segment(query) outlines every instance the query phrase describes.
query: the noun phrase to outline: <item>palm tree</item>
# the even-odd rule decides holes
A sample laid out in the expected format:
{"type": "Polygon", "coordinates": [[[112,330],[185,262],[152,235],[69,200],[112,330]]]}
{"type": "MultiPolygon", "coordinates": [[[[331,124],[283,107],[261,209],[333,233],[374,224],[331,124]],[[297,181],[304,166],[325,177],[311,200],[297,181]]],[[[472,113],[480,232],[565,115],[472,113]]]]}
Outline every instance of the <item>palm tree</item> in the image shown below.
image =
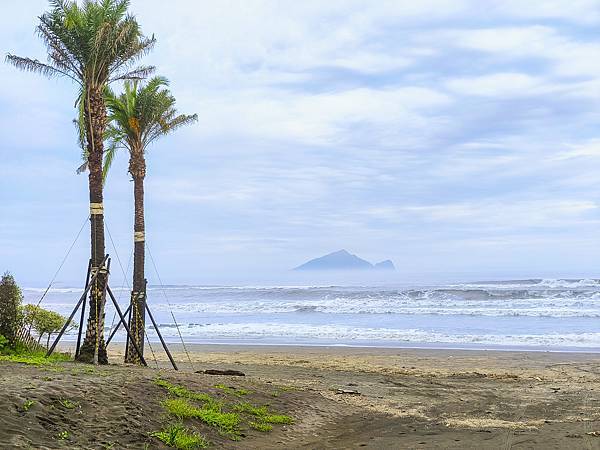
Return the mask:
{"type": "Polygon", "coordinates": [[[79,7],[76,1],[62,0],[50,0],[51,10],[40,17],[37,33],[47,47],[48,56],[46,63],[34,59],[7,54],[7,61],[22,70],[39,73],[48,77],[67,77],[78,85],[79,93],[76,104],[81,112],[80,119],[84,129],[89,185],[91,236],[91,252],[92,270],[100,273],[90,291],[90,307],[86,335],[78,359],[85,362],[108,363],[103,333],[105,292],[107,277],[100,266],[105,254],[102,175],[104,150],[103,137],[107,124],[106,106],[103,95],[106,86],[113,81],[144,78],[155,69],[149,66],[133,67],[135,63],[153,47],[156,39],[143,36],[135,18],[128,14],[129,0],[84,0],[79,7]]]}
{"type": "MultiPolygon", "coordinates": [[[[175,108],[176,101],[167,88],[168,82],[164,77],[154,77],[143,86],[136,81],[124,83],[124,92],[118,96],[108,88],[105,93],[106,102],[109,112],[110,123],[107,130],[107,134],[111,150],[106,153],[105,170],[110,167],[116,150],[121,147],[129,152],[129,171],[134,183],[134,258],[133,281],[131,297],[131,318],[129,326],[139,348],[143,351],[145,324],[145,236],[144,197],[144,181],[146,174],[145,152],[150,145],[159,138],[197,120],[197,115],[189,115],[179,114],[175,108]]],[[[130,341],[126,351],[125,362],[140,363],[134,344],[130,341]]]]}

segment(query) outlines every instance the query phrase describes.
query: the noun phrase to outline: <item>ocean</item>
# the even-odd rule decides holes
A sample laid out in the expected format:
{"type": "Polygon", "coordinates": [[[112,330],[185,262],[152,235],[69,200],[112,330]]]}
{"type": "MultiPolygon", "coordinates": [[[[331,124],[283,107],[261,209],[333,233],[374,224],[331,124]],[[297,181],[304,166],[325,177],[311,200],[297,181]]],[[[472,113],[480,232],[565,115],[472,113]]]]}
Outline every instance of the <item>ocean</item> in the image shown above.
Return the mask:
{"type": "MultiPolygon", "coordinates": [[[[179,342],[179,334],[189,343],[368,346],[387,347],[575,351],[600,351],[600,279],[531,279],[436,285],[352,286],[166,286],[149,286],[148,301],[166,341],[179,342]]],[[[68,315],[82,293],[80,288],[52,288],[43,299],[42,306],[68,315]]],[[[37,303],[45,289],[25,288],[23,292],[27,303],[37,303]]],[[[114,289],[124,311],[130,297],[127,289],[114,289]]],[[[116,324],[114,310],[107,306],[106,327],[116,324]]],[[[158,338],[150,326],[149,339],[154,342],[158,338]]],[[[124,341],[125,333],[120,330],[115,340],[124,341]]],[[[65,339],[73,340],[75,335],[71,332],[65,339]]]]}

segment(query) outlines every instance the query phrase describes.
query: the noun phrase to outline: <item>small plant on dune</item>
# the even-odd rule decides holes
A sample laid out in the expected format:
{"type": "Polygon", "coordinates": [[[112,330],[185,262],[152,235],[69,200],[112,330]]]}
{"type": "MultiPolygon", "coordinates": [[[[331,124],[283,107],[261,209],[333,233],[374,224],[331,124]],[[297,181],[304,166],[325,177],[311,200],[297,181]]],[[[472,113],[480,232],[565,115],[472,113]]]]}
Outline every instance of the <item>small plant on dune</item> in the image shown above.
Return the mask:
{"type": "MultiPolygon", "coordinates": [[[[241,439],[241,432],[243,425],[262,432],[272,431],[274,423],[280,425],[293,423],[293,419],[286,415],[276,414],[269,410],[268,405],[256,406],[248,402],[242,402],[233,404],[216,400],[208,394],[193,392],[182,386],[176,385],[162,379],[158,379],[154,382],[168,391],[171,396],[161,403],[166,412],[181,421],[187,419],[198,419],[233,440],[241,439]],[[202,402],[200,407],[194,405],[191,401],[202,402]]],[[[226,393],[238,396],[251,394],[249,390],[238,389],[220,384],[214,387],[226,393]]]]}
{"type": "Polygon", "coordinates": [[[204,449],[209,445],[205,438],[195,432],[191,432],[182,425],[180,424],[176,424],[170,426],[162,431],[151,433],[151,436],[157,438],[166,445],[177,449],[186,450],[204,449]]]}
{"type": "Polygon", "coordinates": [[[216,410],[220,411],[222,408],[222,403],[217,400],[208,394],[204,393],[199,393],[193,392],[181,386],[173,384],[160,378],[154,381],[159,386],[165,388],[169,394],[175,397],[190,399],[202,402],[204,408],[216,410]]]}
{"type": "Polygon", "coordinates": [[[233,395],[240,397],[247,395],[251,393],[251,391],[242,388],[238,389],[231,387],[229,387],[223,384],[218,384],[214,386],[215,388],[219,389],[228,394],[233,395]]]}
{"type": "Polygon", "coordinates": [[[80,406],[79,403],[71,401],[72,400],[66,399],[61,399],[63,400],[59,400],[59,404],[65,408],[68,409],[74,409],[80,406]]]}
{"type": "Polygon", "coordinates": [[[168,413],[180,419],[195,418],[199,419],[208,425],[217,429],[222,433],[232,436],[237,436],[240,420],[238,415],[233,413],[224,413],[220,411],[204,407],[200,408],[196,407],[183,398],[166,399],[162,404],[168,413]]]}
{"type": "Polygon", "coordinates": [[[234,405],[233,409],[238,412],[248,414],[259,417],[262,417],[268,414],[268,408],[265,406],[258,407],[251,404],[247,402],[237,403],[239,404],[234,405]]]}
{"type": "Polygon", "coordinates": [[[263,417],[262,416],[262,420],[267,423],[274,424],[293,424],[293,420],[290,416],[278,414],[269,414],[263,417]]]}
{"type": "Polygon", "coordinates": [[[71,434],[67,431],[62,431],[57,435],[57,439],[61,441],[63,441],[69,439],[70,435],[71,434]]]}
{"type": "Polygon", "coordinates": [[[272,425],[266,423],[260,422],[249,422],[249,426],[252,428],[262,432],[269,432],[273,429],[272,425]]]}
{"type": "Polygon", "coordinates": [[[21,409],[24,412],[30,411],[29,410],[35,403],[35,401],[31,400],[27,400],[22,404],[21,409]]]}
{"type": "MultiPolygon", "coordinates": [[[[274,414],[270,412],[267,406],[255,406],[246,402],[235,404],[233,409],[238,412],[253,416],[257,419],[256,423],[264,425],[271,424],[292,424],[293,420],[290,416],[278,414],[274,414]]],[[[263,429],[258,431],[267,431],[264,426],[263,429]]],[[[254,426],[250,423],[253,428],[258,429],[254,426]]]]}

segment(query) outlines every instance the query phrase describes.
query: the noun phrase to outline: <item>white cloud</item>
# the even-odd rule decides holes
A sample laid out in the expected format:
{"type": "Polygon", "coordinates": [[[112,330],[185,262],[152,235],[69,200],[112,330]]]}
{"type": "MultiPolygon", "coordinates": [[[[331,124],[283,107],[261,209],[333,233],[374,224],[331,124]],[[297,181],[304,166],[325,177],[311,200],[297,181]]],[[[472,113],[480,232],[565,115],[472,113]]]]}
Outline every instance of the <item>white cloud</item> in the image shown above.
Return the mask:
{"type": "Polygon", "coordinates": [[[458,225],[464,225],[470,228],[484,227],[488,232],[500,229],[515,229],[563,227],[567,224],[574,225],[583,222],[597,224],[600,220],[596,217],[589,218],[588,214],[597,211],[599,205],[595,201],[576,199],[555,199],[521,200],[516,199],[493,201],[486,201],[410,206],[394,208],[382,207],[369,209],[366,213],[370,216],[392,221],[411,222],[433,222],[458,225]]]}
{"type": "Polygon", "coordinates": [[[547,60],[552,64],[555,74],[563,76],[596,76],[600,71],[600,43],[579,40],[565,36],[552,27],[536,25],[497,27],[474,29],[459,29],[442,31],[426,39],[431,40],[445,39],[460,47],[476,50],[493,54],[498,58],[506,61],[517,58],[529,58],[533,60],[547,60]]]}
{"type": "Polygon", "coordinates": [[[496,2],[492,11],[495,13],[504,13],[510,16],[528,19],[555,19],[579,23],[590,24],[600,21],[600,9],[597,0],[530,0],[526,1],[518,0],[502,0],[496,2]]]}
{"type": "Polygon", "coordinates": [[[543,87],[543,81],[536,77],[521,73],[497,73],[493,74],[474,77],[468,77],[451,79],[446,82],[446,87],[456,93],[463,95],[469,95],[498,97],[529,95],[543,93],[547,93],[550,89],[543,87]]]}

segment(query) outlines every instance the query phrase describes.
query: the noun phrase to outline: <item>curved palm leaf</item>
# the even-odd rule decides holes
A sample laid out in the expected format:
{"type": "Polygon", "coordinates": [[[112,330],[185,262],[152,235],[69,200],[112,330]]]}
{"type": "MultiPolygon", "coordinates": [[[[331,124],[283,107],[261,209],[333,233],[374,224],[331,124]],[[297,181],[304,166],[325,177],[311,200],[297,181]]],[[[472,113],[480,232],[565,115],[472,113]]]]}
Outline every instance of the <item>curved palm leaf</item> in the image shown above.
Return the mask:
{"type": "MultiPolygon", "coordinates": [[[[124,82],[124,92],[118,96],[110,89],[105,89],[105,97],[111,123],[109,127],[110,132],[107,139],[115,148],[126,148],[130,153],[137,151],[145,152],[149,145],[159,138],[173,132],[179,128],[197,121],[197,115],[178,114],[175,107],[176,101],[168,89],[169,82],[166,78],[158,76],[151,79],[142,87],[137,80],[124,82]]],[[[111,163],[114,155],[110,155],[111,163]]]]}

